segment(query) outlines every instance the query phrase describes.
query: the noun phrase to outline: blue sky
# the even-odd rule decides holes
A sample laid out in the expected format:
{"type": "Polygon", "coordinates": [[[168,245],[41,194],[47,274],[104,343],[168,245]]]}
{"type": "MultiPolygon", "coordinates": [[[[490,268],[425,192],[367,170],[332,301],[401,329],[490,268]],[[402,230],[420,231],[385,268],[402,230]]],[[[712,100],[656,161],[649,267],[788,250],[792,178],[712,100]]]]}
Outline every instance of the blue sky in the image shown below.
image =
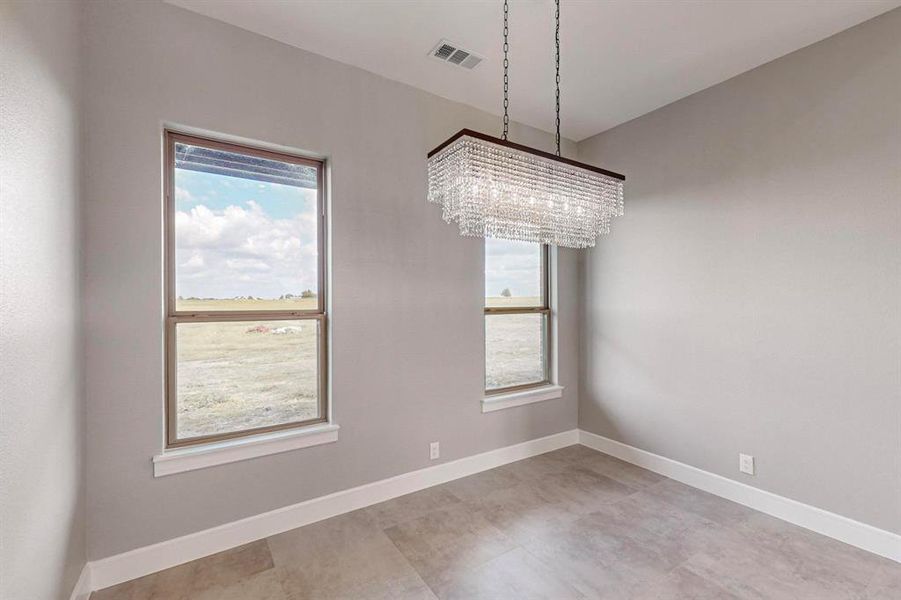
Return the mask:
{"type": "Polygon", "coordinates": [[[274,219],[289,219],[304,211],[315,211],[315,191],[297,187],[181,169],[176,169],[176,210],[190,209],[194,204],[201,203],[211,210],[222,210],[231,205],[239,206],[252,199],[260,204],[268,215],[274,219]],[[179,187],[182,193],[180,198],[178,191],[179,187]]]}

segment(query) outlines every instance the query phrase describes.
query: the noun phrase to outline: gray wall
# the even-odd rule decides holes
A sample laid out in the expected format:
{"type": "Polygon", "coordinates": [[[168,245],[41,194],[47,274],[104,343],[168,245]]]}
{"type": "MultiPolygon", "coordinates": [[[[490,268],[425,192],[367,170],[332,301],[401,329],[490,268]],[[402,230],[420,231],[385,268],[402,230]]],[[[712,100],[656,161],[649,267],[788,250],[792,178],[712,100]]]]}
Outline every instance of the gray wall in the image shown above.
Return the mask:
{"type": "MultiPolygon", "coordinates": [[[[87,53],[86,258],[85,298],[88,423],[89,556],[96,559],[429,465],[428,442],[439,439],[445,461],[573,428],[577,425],[577,254],[560,252],[560,358],[565,398],[488,414],[479,412],[483,386],[483,261],[481,240],[461,237],[426,200],[425,153],[463,126],[498,132],[499,118],[168,5],[152,2],[94,3],[90,3],[87,53]],[[151,457],[162,449],[163,418],[161,130],[163,123],[175,123],[329,155],[331,171],[333,407],[341,438],[332,444],[156,479],[152,476],[151,457]]],[[[552,136],[517,126],[512,131],[516,140],[551,149],[552,136]]]]}
{"type": "Polygon", "coordinates": [[[81,373],[79,258],[79,147],[80,139],[79,32],[81,12],[77,3],[0,2],[0,296],[0,532],[0,598],[42,600],[68,598],[85,562],[85,508],[83,486],[83,438],[84,408],[81,373]]]}
{"type": "Polygon", "coordinates": [[[580,158],[627,174],[627,214],[584,260],[581,428],[891,531],[901,532],[901,215],[901,12],[897,10],[578,144],[580,158]],[[756,455],[759,475],[751,477],[738,473],[738,452],[756,455]]]}

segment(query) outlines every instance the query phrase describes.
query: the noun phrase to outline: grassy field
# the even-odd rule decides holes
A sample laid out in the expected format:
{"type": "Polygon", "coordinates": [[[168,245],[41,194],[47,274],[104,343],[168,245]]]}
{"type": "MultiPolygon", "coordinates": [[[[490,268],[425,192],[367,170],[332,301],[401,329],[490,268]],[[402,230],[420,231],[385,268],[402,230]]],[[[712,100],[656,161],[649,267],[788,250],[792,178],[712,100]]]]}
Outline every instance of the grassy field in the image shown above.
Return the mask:
{"type": "MultiPolygon", "coordinates": [[[[486,378],[486,389],[494,389],[544,380],[544,371],[542,353],[544,330],[544,316],[539,314],[521,314],[517,315],[497,315],[487,316],[485,324],[486,378]]],[[[490,307],[519,306],[539,306],[541,302],[539,297],[508,298],[504,297],[488,297],[485,304],[490,307]]]]}
{"type": "Polygon", "coordinates": [[[305,298],[295,297],[288,299],[229,299],[225,300],[211,299],[197,299],[193,298],[185,299],[180,298],[176,300],[176,309],[180,311],[195,311],[199,312],[220,310],[230,310],[234,311],[247,310],[311,310],[317,308],[317,297],[305,298]]]}
{"type": "MultiPolygon", "coordinates": [[[[212,434],[314,418],[318,417],[318,323],[314,320],[276,320],[261,322],[246,322],[189,323],[178,325],[177,333],[178,434],[180,438],[212,434]]],[[[239,309],[250,310],[266,310],[279,301],[192,301],[184,301],[183,310],[239,309]]],[[[315,308],[315,299],[296,301],[294,307],[315,308]]]]}
{"type": "MultiPolygon", "coordinates": [[[[316,320],[297,320],[252,321],[180,324],[177,329],[177,405],[178,434],[180,438],[215,434],[318,417],[318,337],[316,320]]],[[[499,315],[486,317],[486,385],[489,389],[543,380],[544,376],[541,355],[544,319],[539,315],[499,315]]],[[[298,310],[316,308],[316,298],[298,299],[284,300],[178,300],[178,309],[188,311],[233,310],[298,310]]],[[[486,299],[489,306],[535,305],[539,299],[501,298],[486,299]]]]}

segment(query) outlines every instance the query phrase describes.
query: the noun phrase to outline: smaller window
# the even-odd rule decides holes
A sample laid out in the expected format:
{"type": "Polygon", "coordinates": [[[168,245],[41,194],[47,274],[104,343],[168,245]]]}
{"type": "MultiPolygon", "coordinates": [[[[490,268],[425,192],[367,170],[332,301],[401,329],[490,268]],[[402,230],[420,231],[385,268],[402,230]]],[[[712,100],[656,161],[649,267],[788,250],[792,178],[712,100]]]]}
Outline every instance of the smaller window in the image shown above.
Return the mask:
{"type": "Polygon", "coordinates": [[[485,309],[486,394],[496,394],[545,385],[550,382],[549,357],[550,322],[548,261],[548,246],[540,244],[487,238],[485,244],[485,309]]]}
{"type": "Polygon", "coordinates": [[[166,252],[167,446],[175,447],[323,422],[327,420],[325,330],[327,323],[325,295],[325,223],[323,205],[323,162],[269,151],[166,132],[166,252]]]}

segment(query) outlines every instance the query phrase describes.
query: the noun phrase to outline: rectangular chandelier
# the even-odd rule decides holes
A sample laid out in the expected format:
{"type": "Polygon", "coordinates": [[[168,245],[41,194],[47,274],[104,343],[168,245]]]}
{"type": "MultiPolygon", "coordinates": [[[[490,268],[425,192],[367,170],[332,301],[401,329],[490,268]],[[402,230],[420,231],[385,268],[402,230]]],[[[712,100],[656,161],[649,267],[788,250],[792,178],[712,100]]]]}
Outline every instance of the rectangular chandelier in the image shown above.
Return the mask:
{"type": "Polygon", "coordinates": [[[445,222],[458,224],[461,235],[498,238],[542,243],[574,248],[593,247],[598,236],[609,232],[610,220],[623,214],[623,175],[467,129],[463,129],[428,154],[428,201],[441,205],[445,222]]]}

